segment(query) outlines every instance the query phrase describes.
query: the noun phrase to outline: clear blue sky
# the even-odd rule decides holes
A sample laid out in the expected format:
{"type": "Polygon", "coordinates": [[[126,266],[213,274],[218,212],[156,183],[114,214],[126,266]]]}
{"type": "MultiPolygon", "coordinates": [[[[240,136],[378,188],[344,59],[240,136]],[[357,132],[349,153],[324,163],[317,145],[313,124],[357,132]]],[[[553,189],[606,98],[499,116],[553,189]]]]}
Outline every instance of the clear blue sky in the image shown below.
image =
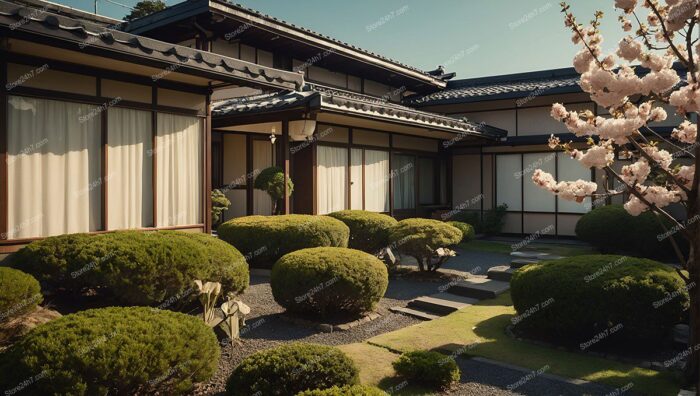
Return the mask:
{"type": "MultiPolygon", "coordinates": [[[[261,0],[238,0],[244,5],[293,23],[319,32],[425,70],[433,69],[440,64],[447,64],[447,70],[458,72],[458,78],[476,77],[548,69],[571,66],[571,59],[577,50],[570,41],[570,33],[564,26],[559,1],[535,0],[261,0]]],[[[589,21],[597,8],[607,13],[602,30],[606,38],[605,49],[611,49],[623,35],[617,20],[619,12],[613,9],[614,0],[571,0],[572,8],[580,21],[589,21]]],[[[98,13],[116,18],[122,18],[129,10],[103,0],[98,0],[98,13]]],[[[93,11],[93,0],[53,0],[60,3],[89,11],[93,11]]],[[[134,5],[138,0],[114,0],[122,4],[134,5]]],[[[170,6],[182,0],[165,0],[170,6]]]]}

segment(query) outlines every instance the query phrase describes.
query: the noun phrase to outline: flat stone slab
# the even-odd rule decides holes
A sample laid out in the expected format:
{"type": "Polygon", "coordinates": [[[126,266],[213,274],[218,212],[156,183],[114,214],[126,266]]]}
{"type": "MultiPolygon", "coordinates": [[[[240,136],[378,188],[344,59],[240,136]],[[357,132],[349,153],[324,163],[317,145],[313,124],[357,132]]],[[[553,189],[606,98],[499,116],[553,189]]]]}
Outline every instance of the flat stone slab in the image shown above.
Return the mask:
{"type": "Polygon", "coordinates": [[[511,267],[516,269],[521,268],[525,266],[530,264],[534,264],[539,262],[542,260],[524,259],[515,259],[511,261],[511,267]]]}
{"type": "Polygon", "coordinates": [[[544,256],[549,255],[548,253],[544,253],[532,251],[518,251],[514,252],[509,253],[511,256],[516,258],[531,259],[539,259],[544,256]]]}
{"type": "Polygon", "coordinates": [[[680,390],[678,396],[696,396],[697,394],[697,392],[689,390],[680,390]]]}
{"type": "Polygon", "coordinates": [[[506,282],[489,279],[484,277],[485,278],[472,278],[461,281],[452,286],[448,291],[450,293],[466,297],[480,299],[489,299],[494,298],[510,289],[510,283],[506,282]]]}
{"type": "Polygon", "coordinates": [[[449,293],[440,293],[435,295],[420,297],[409,302],[408,307],[424,311],[438,315],[445,315],[474,304],[479,301],[477,299],[456,295],[449,293]]]}
{"type": "Polygon", "coordinates": [[[498,267],[493,267],[488,270],[488,278],[494,280],[506,282],[510,282],[511,279],[514,273],[517,269],[510,266],[496,266],[498,267]]]}
{"type": "Polygon", "coordinates": [[[418,319],[425,320],[431,320],[439,318],[441,316],[419,310],[406,307],[400,307],[396,306],[398,307],[393,307],[389,308],[390,311],[396,313],[407,315],[418,319]]]}

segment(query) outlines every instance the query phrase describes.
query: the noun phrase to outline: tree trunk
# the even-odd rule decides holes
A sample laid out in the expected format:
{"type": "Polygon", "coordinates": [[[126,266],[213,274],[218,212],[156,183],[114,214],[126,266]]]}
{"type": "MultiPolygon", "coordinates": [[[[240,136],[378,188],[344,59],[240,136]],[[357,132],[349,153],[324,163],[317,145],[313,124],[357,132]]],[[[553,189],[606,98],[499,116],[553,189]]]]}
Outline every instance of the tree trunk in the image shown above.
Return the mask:
{"type": "Polygon", "coordinates": [[[696,254],[700,251],[700,235],[694,233],[691,242],[691,249],[689,263],[689,284],[688,284],[690,299],[690,332],[689,347],[691,352],[686,369],[687,383],[696,385],[696,391],[700,393],[700,259],[700,255],[696,254]]]}

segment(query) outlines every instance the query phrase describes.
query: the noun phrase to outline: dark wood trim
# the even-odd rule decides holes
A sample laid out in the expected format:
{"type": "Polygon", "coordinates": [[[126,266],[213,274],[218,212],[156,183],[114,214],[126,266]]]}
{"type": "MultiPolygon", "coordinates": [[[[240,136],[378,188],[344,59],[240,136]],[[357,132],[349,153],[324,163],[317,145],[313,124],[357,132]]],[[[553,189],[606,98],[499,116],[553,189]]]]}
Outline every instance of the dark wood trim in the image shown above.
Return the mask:
{"type": "Polygon", "coordinates": [[[109,172],[108,159],[109,161],[108,138],[108,111],[104,111],[101,118],[101,153],[102,157],[101,164],[101,180],[102,206],[101,210],[102,222],[102,230],[109,230],[109,223],[108,208],[109,202],[108,198],[109,186],[109,180],[108,176],[109,172]]]}
{"type": "Polygon", "coordinates": [[[7,81],[7,64],[3,59],[0,63],[0,240],[7,240],[8,226],[8,209],[9,202],[8,176],[9,178],[8,169],[8,116],[7,112],[8,106],[6,87],[7,81]]]}
{"type": "Polygon", "coordinates": [[[393,163],[393,136],[391,133],[389,136],[389,167],[390,173],[389,178],[390,184],[389,188],[390,194],[390,215],[394,217],[394,188],[395,182],[394,184],[393,163]]]}
{"type": "MultiPolygon", "coordinates": [[[[211,233],[212,229],[212,222],[211,218],[212,206],[211,198],[212,184],[212,130],[211,126],[212,114],[211,97],[212,91],[210,86],[210,90],[206,97],[206,115],[203,142],[204,140],[203,171],[204,176],[203,185],[204,204],[203,213],[203,218],[206,233],[211,233]]],[[[207,41],[207,46],[210,44],[207,41]]]]}
{"type": "MultiPolygon", "coordinates": [[[[20,96],[67,101],[102,106],[108,103],[110,107],[130,108],[129,109],[141,110],[145,107],[149,107],[159,112],[179,115],[204,117],[197,110],[176,108],[175,107],[144,103],[122,100],[117,101],[116,98],[104,97],[100,97],[62,92],[29,87],[16,87],[12,89],[11,94],[15,96],[20,96]]],[[[153,85],[151,89],[157,89],[153,85]]]]}
{"type": "Polygon", "coordinates": [[[284,193],[282,213],[285,214],[290,214],[291,212],[290,199],[288,185],[286,181],[290,176],[290,172],[289,133],[289,120],[285,118],[282,122],[282,137],[283,163],[282,165],[284,177],[284,193]]]}
{"type": "MultiPolygon", "coordinates": [[[[451,116],[458,115],[481,113],[487,112],[504,111],[509,111],[523,109],[548,108],[551,108],[552,104],[546,105],[520,106],[520,107],[514,104],[513,106],[497,108],[486,109],[480,110],[469,110],[454,112],[456,111],[448,112],[437,112],[437,113],[451,116]]],[[[567,102],[563,104],[566,106],[570,105],[591,104],[596,105],[591,101],[575,101],[573,102],[567,102]]],[[[470,105],[483,103],[485,102],[478,101],[476,102],[472,102],[452,104],[453,106],[457,105],[470,106],[470,105]]],[[[558,96],[565,95],[567,94],[556,94],[550,96],[558,96]]],[[[433,107],[431,106],[426,106],[426,108],[433,107]]],[[[513,101],[517,103],[517,99],[513,101]]],[[[436,112],[431,110],[425,110],[429,111],[436,112]]],[[[505,100],[510,101],[509,98],[505,100]]],[[[440,105],[434,105],[437,106],[442,106],[440,105]]],[[[491,102],[487,100],[486,102],[491,102]]]]}
{"type": "MultiPolygon", "coordinates": [[[[0,50],[0,56],[4,57],[7,62],[20,64],[37,67],[45,64],[49,64],[51,70],[66,72],[131,83],[148,86],[154,85],[153,77],[148,76],[144,76],[72,63],[46,58],[15,53],[0,50]]],[[[198,94],[206,95],[208,88],[200,86],[161,79],[154,83],[163,88],[198,94]]]]}
{"type": "MultiPolygon", "coordinates": [[[[282,110],[249,114],[235,114],[216,117],[213,121],[213,130],[219,130],[223,128],[235,126],[268,122],[278,122],[282,119],[287,119],[291,120],[302,119],[304,114],[308,112],[308,108],[305,104],[294,108],[282,110]]],[[[229,131],[233,133],[237,131],[229,131]]]]}
{"type": "Polygon", "coordinates": [[[312,193],[313,207],[313,213],[311,214],[318,215],[318,163],[317,154],[318,150],[317,149],[318,145],[316,141],[313,141],[312,146],[312,161],[313,165],[312,180],[313,189],[312,193]]]}
{"type": "Polygon", "coordinates": [[[253,160],[252,156],[253,136],[250,134],[246,134],[246,173],[245,177],[246,181],[246,212],[248,216],[253,215],[254,211],[254,194],[253,185],[254,183],[247,179],[251,175],[253,171],[253,160]]]}
{"type": "Polygon", "coordinates": [[[98,97],[102,97],[102,78],[98,76],[97,78],[96,76],[96,96],[98,97]]]}
{"type": "Polygon", "coordinates": [[[158,196],[157,185],[158,175],[157,158],[158,154],[157,137],[157,113],[156,108],[157,104],[158,92],[157,87],[153,85],[152,90],[151,119],[152,121],[151,129],[152,145],[151,147],[152,151],[152,192],[153,196],[152,199],[152,211],[153,217],[152,221],[153,227],[157,227],[158,223],[158,196]]]}
{"type": "MultiPolygon", "coordinates": [[[[525,177],[521,177],[520,179],[521,189],[521,211],[524,211],[525,207],[524,186],[524,181],[525,177]]],[[[520,154],[521,164],[520,170],[524,170],[524,154],[520,154]]],[[[524,217],[525,216],[521,215],[521,233],[525,234],[524,233],[524,217]]]]}
{"type": "MultiPolygon", "coordinates": [[[[351,127],[348,132],[348,139],[349,143],[347,147],[347,153],[346,176],[346,185],[347,205],[346,209],[352,209],[352,150],[353,130],[351,127]]],[[[362,172],[364,176],[364,150],[363,152],[362,172]]],[[[363,175],[362,188],[364,192],[364,177],[363,175]]],[[[362,208],[364,209],[364,198],[362,208]]]]}

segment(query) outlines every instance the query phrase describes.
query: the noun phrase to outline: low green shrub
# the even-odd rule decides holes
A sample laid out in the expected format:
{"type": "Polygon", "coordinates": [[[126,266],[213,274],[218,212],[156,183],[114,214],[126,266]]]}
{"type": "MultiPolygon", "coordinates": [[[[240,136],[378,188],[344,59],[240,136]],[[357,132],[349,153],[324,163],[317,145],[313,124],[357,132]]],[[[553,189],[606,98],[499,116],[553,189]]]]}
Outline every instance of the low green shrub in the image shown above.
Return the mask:
{"type": "MultiPolygon", "coordinates": [[[[627,254],[640,257],[651,258],[661,258],[674,257],[673,249],[669,238],[663,238],[666,232],[653,212],[645,212],[638,216],[631,216],[622,205],[610,205],[597,208],[582,216],[576,225],[575,231],[578,238],[591,244],[603,253],[627,254]]],[[[662,220],[669,230],[672,229],[672,225],[666,220],[662,220]]],[[[682,243],[683,238],[676,238],[677,242],[682,243]]]]}
{"type": "Polygon", "coordinates": [[[388,393],[376,387],[363,385],[353,385],[351,386],[345,386],[341,387],[335,386],[331,388],[320,390],[322,389],[310,390],[298,393],[297,396],[386,396],[388,393]]]}
{"type": "Polygon", "coordinates": [[[83,311],[62,317],[34,329],[16,343],[0,357],[0,389],[12,390],[22,385],[25,380],[32,381],[25,390],[32,394],[63,394],[82,395],[115,394],[183,394],[191,391],[193,383],[208,380],[217,369],[220,351],[215,333],[198,318],[184,314],[141,307],[122,308],[113,307],[83,311]]]}
{"type": "Polygon", "coordinates": [[[245,358],[229,377],[226,387],[226,394],[233,396],[247,396],[257,394],[269,396],[279,395],[283,396],[292,395],[311,389],[324,389],[336,386],[354,385],[359,383],[359,372],[353,362],[339,349],[332,347],[303,343],[290,343],[271,349],[257,352],[245,358]]]}
{"type": "Polygon", "coordinates": [[[388,284],[388,272],[385,265],[376,257],[358,250],[332,247],[303,249],[283,256],[272,268],[271,285],[274,298],[281,305],[291,312],[326,315],[340,312],[359,313],[373,310],[386,291],[388,284]]]}
{"type": "Polygon", "coordinates": [[[154,305],[174,297],[182,304],[193,295],[193,280],[198,279],[220,282],[225,292],[240,293],[248,286],[248,268],[242,255],[231,246],[209,235],[169,231],[154,232],[121,231],[111,233],[92,235],[80,234],[47,238],[33,242],[9,257],[10,265],[33,275],[49,289],[61,288],[75,293],[84,288],[91,288],[111,295],[117,303],[127,305],[154,305]]]}
{"type": "Polygon", "coordinates": [[[454,359],[436,352],[428,351],[415,351],[402,354],[398,360],[393,363],[393,367],[399,375],[403,377],[409,382],[413,382],[432,387],[441,389],[446,388],[460,379],[460,371],[454,359]]]}
{"type": "Polygon", "coordinates": [[[391,230],[399,223],[392,217],[384,214],[358,210],[344,210],[327,215],[341,221],[349,227],[350,233],[349,247],[355,249],[361,250],[371,254],[375,254],[389,245],[389,237],[391,230]]]}
{"type": "MultiPolygon", "coordinates": [[[[262,170],[256,177],[254,181],[254,188],[258,190],[264,191],[269,195],[273,202],[273,214],[280,214],[282,206],[281,201],[284,197],[285,180],[283,168],[273,166],[262,170]]],[[[286,180],[287,184],[287,196],[291,196],[294,189],[294,185],[291,179],[287,176],[286,180]]]]}
{"type": "Polygon", "coordinates": [[[274,263],[285,254],[306,248],[319,247],[348,247],[349,229],[343,222],[327,216],[297,215],[284,215],[282,216],[251,216],[233,219],[222,224],[218,229],[219,237],[239,249],[246,257],[251,267],[262,268],[271,268],[274,263]]]}
{"type": "Polygon", "coordinates": [[[483,218],[480,211],[470,210],[466,210],[456,213],[450,217],[452,220],[466,223],[472,225],[476,233],[482,233],[488,235],[495,235],[500,234],[505,223],[505,216],[507,213],[507,205],[503,204],[483,212],[483,218]]]}
{"type": "Polygon", "coordinates": [[[511,281],[511,293],[518,315],[513,320],[516,329],[540,338],[548,338],[565,343],[583,346],[600,334],[606,334],[601,341],[623,341],[631,344],[657,341],[668,333],[674,324],[679,323],[683,312],[689,308],[689,297],[683,281],[671,267],[651,260],[624,256],[602,255],[586,255],[528,265],[515,273],[511,281]]]}
{"type": "Polygon", "coordinates": [[[18,270],[6,267],[0,267],[0,322],[19,316],[25,313],[33,311],[42,300],[41,289],[38,281],[30,275],[18,270]]]}
{"type": "Polygon", "coordinates": [[[473,227],[469,224],[457,221],[449,221],[448,224],[458,229],[462,232],[463,236],[461,242],[467,242],[473,240],[475,236],[475,232],[473,227]]]}
{"type": "Polygon", "coordinates": [[[430,259],[434,254],[436,249],[456,245],[461,241],[463,236],[460,230],[444,222],[436,220],[422,219],[415,218],[400,221],[397,226],[393,229],[390,235],[391,246],[396,248],[403,255],[413,256],[418,262],[421,270],[438,268],[431,268],[430,259]]]}

